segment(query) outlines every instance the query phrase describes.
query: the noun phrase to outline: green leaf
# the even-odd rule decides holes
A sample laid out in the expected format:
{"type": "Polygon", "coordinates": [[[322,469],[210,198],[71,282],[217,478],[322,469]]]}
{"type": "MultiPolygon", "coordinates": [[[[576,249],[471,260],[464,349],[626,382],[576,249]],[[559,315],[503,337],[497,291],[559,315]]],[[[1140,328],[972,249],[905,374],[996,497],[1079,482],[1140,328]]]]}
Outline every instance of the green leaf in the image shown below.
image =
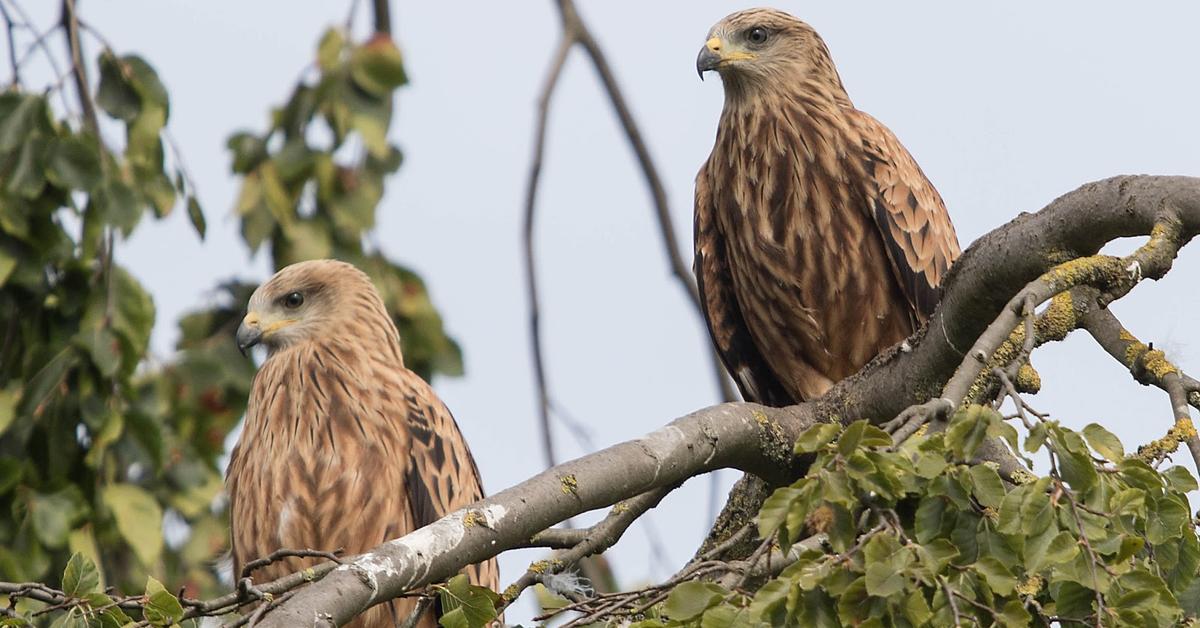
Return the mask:
{"type": "Polygon", "coordinates": [[[1051,439],[1055,444],[1059,454],[1059,470],[1064,480],[1074,489],[1079,492],[1086,492],[1098,482],[1098,475],[1089,450],[1080,435],[1073,431],[1062,428],[1052,428],[1051,433],[1051,439]]]}
{"type": "Polygon", "coordinates": [[[701,619],[700,628],[751,628],[748,609],[727,605],[720,605],[711,608],[706,611],[701,619]]]}
{"type": "Polygon", "coordinates": [[[30,199],[39,197],[46,185],[44,162],[48,144],[40,134],[34,134],[22,145],[17,158],[16,164],[11,173],[5,189],[11,194],[30,199]]]}
{"type": "Polygon", "coordinates": [[[353,114],[350,119],[351,126],[359,133],[370,155],[378,159],[386,158],[390,152],[392,148],[387,139],[387,121],[376,116],[361,114],[353,114]]]}
{"type": "Polygon", "coordinates": [[[1083,428],[1083,435],[1094,450],[1108,460],[1114,462],[1120,462],[1125,456],[1123,446],[1117,437],[1105,428],[1097,423],[1090,423],[1083,428]]]}
{"type": "Polygon", "coordinates": [[[103,590],[105,583],[103,571],[100,566],[100,553],[93,533],[91,524],[86,524],[73,530],[68,537],[68,550],[74,554],[78,554],[91,563],[96,566],[98,581],[98,590],[103,590]]]}
{"type": "Polygon", "coordinates": [[[88,351],[94,364],[103,376],[111,377],[117,373],[121,363],[120,346],[117,337],[110,329],[103,327],[87,330],[81,330],[76,337],[79,344],[88,351]]]}
{"type": "Polygon", "coordinates": [[[711,607],[717,604],[730,593],[723,588],[711,583],[696,581],[689,581],[677,585],[670,593],[665,603],[664,613],[674,621],[687,621],[699,616],[711,607]]]}
{"type": "Polygon", "coordinates": [[[93,205],[100,213],[104,221],[118,228],[125,235],[129,235],[140,220],[144,209],[143,205],[138,199],[133,189],[123,182],[110,177],[104,180],[91,198],[93,205]]]}
{"type": "Polygon", "coordinates": [[[45,115],[45,101],[43,97],[33,94],[23,94],[10,92],[0,96],[0,110],[5,114],[0,116],[0,153],[7,153],[26,143],[26,139],[30,132],[36,127],[39,117],[45,115]]]}
{"type": "Polygon", "coordinates": [[[942,527],[948,504],[944,498],[936,496],[926,496],[921,498],[914,519],[916,537],[920,543],[926,543],[942,535],[942,527]]]}
{"type": "Polygon", "coordinates": [[[4,388],[0,390],[0,435],[3,435],[16,417],[17,405],[21,392],[20,382],[12,381],[4,388]]]}
{"type": "Polygon", "coordinates": [[[837,444],[838,453],[844,457],[848,457],[857,451],[864,436],[865,430],[868,424],[866,420],[858,420],[848,425],[839,438],[837,444]]]}
{"type": "Polygon", "coordinates": [[[227,141],[226,146],[233,154],[232,171],[236,174],[247,174],[256,169],[268,156],[265,141],[257,136],[247,132],[239,132],[231,136],[227,141]]]}
{"type": "MultiPolygon", "coordinates": [[[[99,618],[100,622],[99,624],[100,628],[122,628],[133,623],[132,619],[119,607],[115,605],[114,600],[107,595],[102,593],[93,593],[85,596],[92,609],[106,608],[99,618]]],[[[93,622],[92,626],[96,626],[93,622]]]]}
{"type": "Polygon", "coordinates": [[[1020,507],[1021,530],[1025,535],[1029,536],[1041,533],[1052,523],[1054,512],[1049,495],[1040,490],[1032,490],[1026,493],[1020,507]]]}
{"type": "Polygon", "coordinates": [[[982,556],[975,562],[975,570],[984,577],[990,589],[998,595],[1006,596],[1011,594],[1016,584],[1016,580],[1009,568],[993,556],[982,556]]]}
{"type": "Polygon", "coordinates": [[[100,582],[99,572],[96,566],[91,560],[80,553],[74,553],[69,560],[65,568],[62,579],[62,591],[72,597],[81,597],[97,590],[100,582]]]}
{"type": "Polygon", "coordinates": [[[325,31],[320,40],[318,47],[317,57],[318,65],[323,71],[327,72],[337,67],[340,57],[341,52],[345,44],[345,40],[341,30],[335,27],[331,27],[325,31]]]}
{"type": "MultiPolygon", "coordinates": [[[[1127,536],[1122,539],[1120,548],[1112,560],[1113,563],[1121,563],[1130,559],[1144,548],[1146,542],[1143,538],[1135,536],[1127,536]]],[[[1195,569],[1188,570],[1191,575],[1195,576],[1195,569]]]]}
{"type": "Polygon", "coordinates": [[[758,526],[760,538],[768,538],[785,522],[793,503],[800,495],[799,488],[785,487],[776,490],[764,501],[758,515],[758,526]]]}
{"type": "Polygon", "coordinates": [[[33,496],[29,505],[35,534],[44,545],[51,548],[61,548],[66,544],[70,530],[82,512],[81,498],[76,487],[73,486],[50,494],[37,494],[33,496]]]}
{"type": "Polygon", "coordinates": [[[972,493],[981,505],[998,510],[1005,495],[1004,485],[996,470],[989,465],[977,465],[971,467],[968,473],[972,483],[972,493]]]}
{"type": "Polygon", "coordinates": [[[351,75],[355,83],[365,91],[378,96],[386,96],[393,90],[407,82],[400,51],[386,34],[380,33],[363,45],[354,50],[350,59],[351,75]]]}
{"type": "Polygon", "coordinates": [[[155,308],[152,299],[140,283],[130,273],[120,266],[114,266],[112,270],[114,274],[112,292],[115,298],[115,305],[112,322],[113,329],[120,333],[129,344],[133,354],[125,356],[130,364],[136,364],[147,349],[155,318],[155,308]]]}
{"type": "Polygon", "coordinates": [[[1163,481],[1160,474],[1143,461],[1134,457],[1123,459],[1118,465],[1123,479],[1132,486],[1146,490],[1156,494],[1163,489],[1163,481]]]}
{"type": "Polygon", "coordinates": [[[751,618],[768,623],[775,614],[775,610],[785,605],[791,588],[790,584],[782,580],[777,579],[769,582],[760,588],[756,593],[749,607],[751,618]]]}
{"type": "Polygon", "coordinates": [[[118,530],[145,567],[153,566],[157,561],[161,552],[163,543],[162,528],[162,511],[157,501],[142,488],[129,484],[112,484],[102,488],[102,499],[111,510],[116,520],[118,530]]]}
{"type": "Polygon", "coordinates": [[[932,479],[942,475],[949,464],[942,455],[920,452],[917,456],[915,463],[915,473],[920,477],[924,479],[932,479]]]}
{"type": "Polygon", "coordinates": [[[1183,527],[1189,521],[1188,505],[1184,500],[1172,494],[1168,494],[1153,500],[1149,505],[1150,510],[1147,517],[1146,530],[1146,538],[1153,546],[1181,536],[1183,527]]]}
{"type": "MultiPolygon", "coordinates": [[[[16,256],[11,253],[4,247],[0,245],[0,289],[4,286],[16,268],[19,260],[16,256]]],[[[4,211],[0,208],[0,212],[4,211]]]]}
{"type": "Polygon", "coordinates": [[[1024,449],[1028,452],[1033,453],[1039,450],[1043,445],[1048,435],[1048,428],[1046,422],[1038,422],[1029,432],[1029,434],[1024,444],[1024,449]]]}
{"type": "Polygon", "coordinates": [[[86,139],[80,136],[70,136],[52,142],[47,155],[47,178],[58,187],[90,192],[100,183],[102,176],[99,148],[94,140],[86,139]]]}
{"type": "Polygon", "coordinates": [[[206,233],[206,219],[199,203],[195,196],[187,196],[187,211],[189,219],[193,227],[199,236],[201,240],[204,240],[206,233]]]}
{"type": "Polygon", "coordinates": [[[1114,515],[1118,515],[1129,514],[1139,516],[1144,516],[1146,511],[1146,493],[1143,489],[1135,488],[1128,488],[1117,491],[1111,495],[1109,503],[1109,508],[1114,515]]]}
{"type": "Polygon", "coordinates": [[[152,625],[159,626],[170,626],[182,619],[183,609],[178,599],[164,588],[161,582],[149,576],[144,594],[148,597],[144,610],[145,619],[152,625]]]}
{"type": "Polygon", "coordinates": [[[1055,535],[1047,547],[1042,564],[1051,566],[1067,562],[1074,559],[1076,555],[1080,552],[1079,543],[1075,536],[1065,531],[1062,531],[1055,535]]]}
{"type": "Polygon", "coordinates": [[[868,594],[879,597],[889,597],[904,590],[906,581],[904,575],[884,563],[875,563],[867,565],[865,576],[865,582],[868,594]]]}
{"type": "Polygon", "coordinates": [[[1032,617],[1025,608],[1023,603],[1019,600],[1014,599],[1007,602],[996,617],[997,622],[1001,625],[1007,628],[1022,628],[1031,625],[1032,617]]]}
{"type": "Polygon", "coordinates": [[[1188,469],[1182,466],[1175,465],[1161,473],[1168,483],[1174,489],[1183,493],[1188,493],[1198,490],[1198,486],[1197,481],[1188,469]]]}
{"type": "Polygon", "coordinates": [[[973,458],[975,453],[986,437],[990,425],[993,420],[1000,420],[998,413],[989,407],[977,405],[969,405],[955,414],[946,433],[946,442],[959,460],[969,460],[973,458]]]}
{"type": "Polygon", "coordinates": [[[481,628],[496,618],[495,603],[499,598],[494,592],[482,587],[471,585],[464,574],[459,574],[448,580],[445,586],[439,587],[439,596],[444,615],[439,619],[439,623],[446,628],[481,628]]]}
{"type": "Polygon", "coordinates": [[[915,589],[909,593],[905,600],[904,609],[904,616],[915,626],[926,626],[932,617],[932,612],[928,603],[923,593],[920,589],[915,589]]]}
{"type": "Polygon", "coordinates": [[[107,113],[114,118],[128,123],[134,121],[141,109],[141,98],[136,90],[124,75],[120,60],[107,51],[100,54],[98,61],[100,76],[96,97],[96,103],[107,113]]]}

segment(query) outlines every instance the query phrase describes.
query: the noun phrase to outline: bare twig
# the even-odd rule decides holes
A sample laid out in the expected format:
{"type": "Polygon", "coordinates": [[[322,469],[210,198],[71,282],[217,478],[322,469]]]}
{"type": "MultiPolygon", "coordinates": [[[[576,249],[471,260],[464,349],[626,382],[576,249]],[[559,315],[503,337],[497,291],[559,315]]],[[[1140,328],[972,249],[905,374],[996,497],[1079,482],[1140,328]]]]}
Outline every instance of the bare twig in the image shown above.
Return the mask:
{"type": "Polygon", "coordinates": [[[547,468],[556,464],[550,413],[550,400],[547,386],[540,325],[540,304],[536,270],[534,234],[536,198],[543,160],[550,102],[573,41],[572,36],[565,33],[558,45],[538,100],[538,116],[535,133],[534,151],[530,164],[529,176],[527,184],[523,236],[528,303],[530,310],[530,328],[536,387],[538,396],[543,451],[547,468]]]}
{"type": "MultiPolygon", "coordinates": [[[[47,38],[59,27],[56,26],[39,33],[29,15],[16,0],[0,0],[0,3],[9,2],[10,8],[19,15],[22,26],[34,34],[35,38],[17,63],[18,66],[22,66],[34,49],[40,49],[43,53],[47,63],[56,77],[65,76],[52,50],[46,42],[47,38]]],[[[69,116],[73,114],[65,93],[58,89],[64,110],[64,115],[69,116]]]]}
{"type": "Polygon", "coordinates": [[[391,21],[390,6],[389,0],[373,0],[373,21],[375,32],[390,34],[392,29],[391,21]]]}
{"type": "Polygon", "coordinates": [[[4,2],[0,0],[0,15],[5,23],[11,70],[12,74],[12,80],[11,85],[16,86],[20,86],[21,82],[19,65],[16,51],[15,38],[15,25],[4,2]]]}
{"type": "Polygon", "coordinates": [[[99,127],[95,106],[91,96],[79,34],[79,23],[76,11],[77,0],[62,0],[61,23],[65,33],[72,69],[71,71],[82,109],[84,124],[98,139],[99,127]]]}
{"type": "Polygon", "coordinates": [[[240,578],[249,578],[253,571],[289,557],[316,558],[324,558],[335,563],[341,564],[339,557],[343,550],[339,548],[332,551],[325,551],[309,549],[289,549],[285,548],[274,551],[267,556],[250,561],[242,567],[240,578]]]}
{"type": "Polygon", "coordinates": [[[548,574],[559,573],[572,567],[585,557],[603,552],[617,542],[632,523],[659,503],[677,485],[652,490],[614,506],[605,519],[588,529],[574,546],[557,554],[548,561],[539,561],[533,565],[512,585],[505,589],[503,602],[498,608],[498,612],[512,603],[524,590],[543,579],[548,574]]]}
{"type": "Polygon", "coordinates": [[[432,595],[419,597],[413,609],[398,628],[414,628],[418,623],[425,612],[433,603],[435,599],[432,595]]]}
{"type": "MultiPolygon", "coordinates": [[[[185,599],[180,600],[185,609],[183,619],[224,614],[255,600],[241,591],[235,591],[214,599],[205,601],[185,599]]],[[[266,595],[280,595],[304,584],[319,580],[339,565],[333,562],[326,562],[254,587],[257,592],[266,595]]],[[[282,603],[282,599],[277,603],[282,603]]]]}

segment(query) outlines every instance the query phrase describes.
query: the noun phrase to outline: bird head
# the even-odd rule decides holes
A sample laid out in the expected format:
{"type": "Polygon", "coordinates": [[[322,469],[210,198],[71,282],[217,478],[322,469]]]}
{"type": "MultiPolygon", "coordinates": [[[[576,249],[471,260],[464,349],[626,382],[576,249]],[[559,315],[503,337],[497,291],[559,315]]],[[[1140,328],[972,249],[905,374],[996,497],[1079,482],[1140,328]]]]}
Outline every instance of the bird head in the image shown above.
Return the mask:
{"type": "Polygon", "coordinates": [[[302,342],[321,339],[343,332],[363,334],[381,327],[384,334],[396,338],[395,329],[377,292],[367,275],[352,265],[334,260],[314,260],[288,265],[253,292],[247,307],[247,312],[236,333],[237,346],[244,354],[250,347],[261,344],[267,347],[269,354],[302,342]]]}
{"type": "Polygon", "coordinates": [[[840,84],[825,44],[814,30],[806,23],[783,11],[767,8],[756,8],[733,13],[721,20],[710,29],[707,39],[698,56],[696,66],[701,79],[706,71],[718,71],[726,85],[782,81],[794,82],[828,73],[840,84]]]}

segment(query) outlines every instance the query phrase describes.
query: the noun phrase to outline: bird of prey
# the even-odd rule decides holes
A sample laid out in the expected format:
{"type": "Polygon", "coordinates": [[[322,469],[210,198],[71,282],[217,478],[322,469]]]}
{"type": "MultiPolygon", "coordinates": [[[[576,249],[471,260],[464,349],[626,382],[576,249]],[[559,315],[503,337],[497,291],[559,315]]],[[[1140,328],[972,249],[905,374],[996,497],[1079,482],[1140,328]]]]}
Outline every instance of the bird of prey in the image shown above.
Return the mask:
{"type": "MultiPolygon", "coordinates": [[[[227,477],[235,576],[247,562],[283,548],[331,551],[339,548],[351,556],[428,524],[448,513],[483,498],[477,466],[450,412],[426,383],[404,366],[397,330],[368,276],[353,266],[333,259],[296,263],[281,270],[253,293],[236,337],[240,349],[265,344],[269,354],[254,379],[241,437],[232,454],[227,477]]],[[[416,599],[401,599],[369,609],[353,625],[368,628],[398,625],[414,610],[416,599]]],[[[259,569],[254,575],[257,582],[268,581],[312,565],[312,559],[290,558],[259,569]]],[[[467,568],[473,583],[497,589],[498,572],[494,560],[467,568]]],[[[435,609],[421,618],[420,626],[436,626],[435,609]]]]}
{"type": "Polygon", "coordinates": [[[882,350],[905,339],[930,314],[939,297],[939,284],[961,250],[942,199],[908,152],[885,125],[853,107],[824,42],[808,24],[775,9],[752,9],[729,15],[712,28],[697,60],[697,72],[716,71],[722,78],[725,97],[714,148],[697,176],[695,191],[695,270],[709,330],[725,365],[746,399],[770,405],[787,405],[820,396],[836,382],[854,373],[882,350]]]}

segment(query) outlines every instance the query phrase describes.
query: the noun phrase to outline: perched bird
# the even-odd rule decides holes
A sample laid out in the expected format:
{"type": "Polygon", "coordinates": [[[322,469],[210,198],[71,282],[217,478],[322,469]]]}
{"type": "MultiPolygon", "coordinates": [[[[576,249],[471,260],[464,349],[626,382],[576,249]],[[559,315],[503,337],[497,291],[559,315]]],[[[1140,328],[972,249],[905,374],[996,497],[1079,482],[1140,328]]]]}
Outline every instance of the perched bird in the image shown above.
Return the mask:
{"type": "Polygon", "coordinates": [[[808,24],[775,9],[753,9],[732,14],[713,26],[696,62],[699,74],[715,69],[723,81],[725,97],[713,151],[697,175],[695,191],[695,271],[709,329],[725,365],[746,399],[770,405],[787,405],[820,396],[836,382],[852,374],[881,351],[907,337],[930,314],[939,297],[938,285],[961,250],[942,200],[909,153],[884,125],[852,105],[824,42],[808,24]]]}
{"type": "MultiPolygon", "coordinates": [[[[240,348],[264,344],[269,354],[253,381],[243,430],[233,451],[227,477],[235,575],[247,562],[283,548],[306,548],[357,554],[414,530],[483,497],[477,466],[452,416],[426,382],[404,367],[398,333],[369,277],[352,265],[330,259],[292,264],[255,290],[236,336],[240,348]]],[[[371,628],[396,625],[409,617],[416,599],[399,599],[371,608],[351,625],[371,628]]],[[[288,558],[255,571],[256,582],[268,581],[312,565],[312,559],[288,558]]],[[[497,565],[493,560],[467,568],[473,583],[497,589],[497,565]]],[[[436,626],[435,609],[421,618],[420,626],[436,626]]]]}

